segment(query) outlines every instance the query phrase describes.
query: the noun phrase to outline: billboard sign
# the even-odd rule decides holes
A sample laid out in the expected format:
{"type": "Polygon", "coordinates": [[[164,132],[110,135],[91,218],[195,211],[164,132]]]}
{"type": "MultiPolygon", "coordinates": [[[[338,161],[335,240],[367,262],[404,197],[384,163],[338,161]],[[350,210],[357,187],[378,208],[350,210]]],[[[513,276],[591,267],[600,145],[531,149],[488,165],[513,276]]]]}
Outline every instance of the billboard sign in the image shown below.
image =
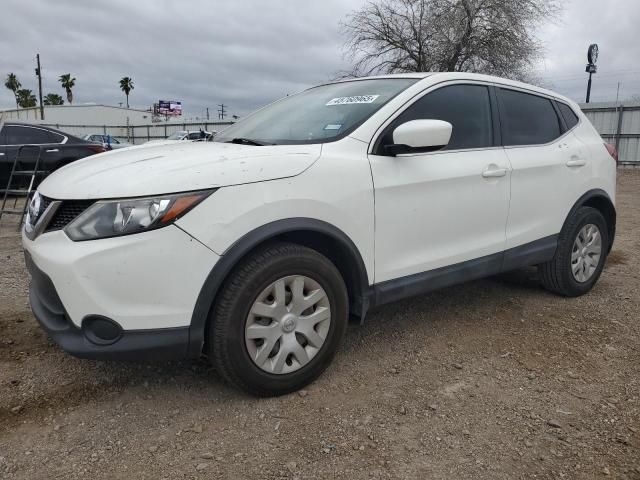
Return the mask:
{"type": "Polygon", "coordinates": [[[181,102],[177,101],[170,101],[160,100],[158,103],[158,113],[162,115],[173,116],[182,116],[182,106],[181,102]]]}

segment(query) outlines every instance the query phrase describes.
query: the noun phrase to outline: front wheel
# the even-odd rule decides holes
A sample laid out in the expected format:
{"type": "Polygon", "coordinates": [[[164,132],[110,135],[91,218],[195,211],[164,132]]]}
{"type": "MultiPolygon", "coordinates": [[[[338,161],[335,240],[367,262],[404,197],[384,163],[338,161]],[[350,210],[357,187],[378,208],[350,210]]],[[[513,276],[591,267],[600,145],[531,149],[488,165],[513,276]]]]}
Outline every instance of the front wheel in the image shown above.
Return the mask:
{"type": "Polygon", "coordinates": [[[332,262],[316,251],[296,244],[277,243],[256,251],[235,268],[223,285],[223,289],[214,309],[209,332],[208,353],[219,373],[230,383],[256,396],[273,396],[288,393],[301,388],[316,379],[331,362],[345,333],[348,316],[348,300],[346,287],[340,273],[332,262]]]}
{"type": "Polygon", "coordinates": [[[567,222],[559,236],[557,250],[552,260],[539,266],[539,271],[542,284],[546,289],[564,296],[573,297],[583,295],[591,290],[601,275],[606,260],[609,244],[608,231],[606,221],[599,211],[590,207],[581,207],[567,222]]]}

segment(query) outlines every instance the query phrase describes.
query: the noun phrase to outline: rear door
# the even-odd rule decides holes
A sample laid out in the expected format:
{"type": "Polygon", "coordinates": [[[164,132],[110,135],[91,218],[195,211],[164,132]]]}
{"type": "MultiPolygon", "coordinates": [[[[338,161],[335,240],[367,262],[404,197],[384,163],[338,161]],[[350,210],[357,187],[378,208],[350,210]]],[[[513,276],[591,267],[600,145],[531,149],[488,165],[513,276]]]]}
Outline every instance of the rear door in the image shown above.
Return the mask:
{"type": "Polygon", "coordinates": [[[507,234],[507,249],[533,242],[559,233],[570,209],[581,195],[590,168],[588,153],[584,145],[572,132],[560,116],[556,100],[534,93],[500,86],[496,91],[499,104],[503,143],[513,169],[511,179],[511,198],[507,234]]]}
{"type": "MultiPolygon", "coordinates": [[[[12,162],[20,147],[24,145],[37,145],[41,147],[41,160],[42,166],[46,169],[53,166],[60,160],[61,156],[60,146],[65,140],[64,136],[46,129],[33,126],[19,125],[9,125],[4,127],[5,132],[6,150],[6,154],[12,162]]],[[[21,154],[21,164],[26,168],[32,168],[36,158],[36,149],[30,149],[21,154]]]]}

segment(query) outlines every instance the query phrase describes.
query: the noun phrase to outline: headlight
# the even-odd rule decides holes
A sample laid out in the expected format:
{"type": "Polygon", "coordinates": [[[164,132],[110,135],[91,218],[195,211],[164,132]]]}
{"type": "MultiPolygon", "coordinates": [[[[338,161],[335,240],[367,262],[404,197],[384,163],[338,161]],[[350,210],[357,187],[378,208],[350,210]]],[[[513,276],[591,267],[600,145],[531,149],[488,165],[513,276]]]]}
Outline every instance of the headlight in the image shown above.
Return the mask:
{"type": "Polygon", "coordinates": [[[195,192],[131,199],[98,201],[67,225],[64,230],[71,240],[80,241],[126,235],[160,228],[170,224],[182,216],[216,190],[206,190],[208,191],[195,192]]]}

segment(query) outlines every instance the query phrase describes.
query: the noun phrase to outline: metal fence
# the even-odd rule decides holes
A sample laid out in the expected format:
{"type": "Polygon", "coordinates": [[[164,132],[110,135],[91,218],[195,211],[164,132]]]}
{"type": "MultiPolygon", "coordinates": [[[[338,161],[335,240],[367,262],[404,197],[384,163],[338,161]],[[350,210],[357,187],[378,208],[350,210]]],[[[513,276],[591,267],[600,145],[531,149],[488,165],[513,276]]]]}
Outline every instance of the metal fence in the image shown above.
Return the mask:
{"type": "Polygon", "coordinates": [[[133,144],[141,144],[151,140],[157,140],[164,139],[173,133],[178,131],[185,130],[196,131],[202,129],[212,132],[219,132],[234,122],[193,122],[187,123],[167,122],[165,123],[156,123],[145,125],[77,125],[53,124],[48,123],[43,125],[58,129],[69,134],[80,137],[89,134],[97,134],[110,135],[115,138],[133,144]]]}
{"type": "Polygon", "coordinates": [[[585,104],[581,105],[582,110],[606,142],[615,145],[619,153],[619,163],[640,166],[640,102],[630,102],[625,104],[605,103],[585,104]]]}

